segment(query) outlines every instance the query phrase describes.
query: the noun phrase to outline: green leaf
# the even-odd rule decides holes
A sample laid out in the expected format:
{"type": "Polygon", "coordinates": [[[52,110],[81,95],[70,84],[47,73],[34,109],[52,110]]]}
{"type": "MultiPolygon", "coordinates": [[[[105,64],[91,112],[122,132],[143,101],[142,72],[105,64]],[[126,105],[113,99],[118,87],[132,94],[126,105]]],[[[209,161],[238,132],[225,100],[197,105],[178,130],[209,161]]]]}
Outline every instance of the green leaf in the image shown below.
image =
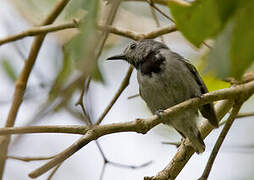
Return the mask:
{"type": "Polygon", "coordinates": [[[230,60],[229,54],[231,46],[232,38],[232,32],[234,25],[234,23],[232,22],[228,24],[224,30],[216,39],[214,47],[211,50],[207,56],[207,60],[206,58],[207,64],[205,65],[204,72],[206,73],[213,72],[217,77],[222,79],[227,77],[231,76],[232,67],[231,62],[231,58],[230,60]]]}
{"type": "Polygon", "coordinates": [[[68,79],[73,69],[72,63],[70,59],[68,51],[66,51],[63,47],[63,54],[62,65],[61,69],[58,74],[53,84],[49,93],[49,100],[52,101],[58,95],[56,94],[60,92],[59,91],[65,84],[65,83],[68,79]]]}
{"type": "Polygon", "coordinates": [[[232,62],[232,70],[231,75],[234,77],[239,79],[245,71],[247,69],[248,69],[253,62],[254,58],[253,41],[254,43],[254,2],[252,1],[248,1],[248,3],[244,3],[243,5],[244,7],[239,8],[237,12],[236,13],[235,21],[235,25],[232,36],[232,47],[230,51],[230,55],[232,62]]]}
{"type": "Polygon", "coordinates": [[[96,29],[99,2],[98,0],[88,1],[88,0],[84,2],[86,2],[86,6],[87,14],[82,21],[81,25],[80,26],[80,33],[73,38],[67,45],[67,48],[70,53],[70,57],[76,61],[77,65],[77,67],[80,71],[85,72],[90,75],[96,79],[102,80],[101,74],[98,68],[96,57],[98,41],[98,33],[96,29]]]}
{"type": "Polygon", "coordinates": [[[190,42],[197,47],[201,46],[200,45],[205,39],[210,38],[216,35],[222,28],[222,23],[217,4],[215,0],[196,0],[190,5],[186,5],[180,4],[175,1],[169,1],[168,5],[174,18],[176,22],[177,27],[190,42]]]}
{"type": "Polygon", "coordinates": [[[9,60],[4,59],[3,61],[2,59],[2,66],[6,74],[10,79],[11,80],[14,82],[15,82],[17,78],[17,74],[15,69],[12,65],[9,60]]]}
{"type": "Polygon", "coordinates": [[[239,1],[229,0],[215,0],[217,4],[219,16],[220,16],[221,20],[224,24],[225,25],[230,18],[231,17],[235,14],[234,13],[239,6],[239,1]]]}
{"type": "Polygon", "coordinates": [[[205,61],[207,60],[202,58],[199,63],[197,67],[198,71],[201,72],[201,76],[205,83],[209,91],[213,91],[229,87],[230,85],[230,83],[223,81],[216,76],[216,72],[213,70],[212,72],[211,68],[208,72],[204,73],[204,69],[207,67],[207,63],[209,63],[209,61],[205,61]]]}
{"type": "Polygon", "coordinates": [[[219,79],[211,72],[209,73],[208,73],[202,76],[203,79],[205,83],[208,88],[209,91],[213,91],[225,88],[228,88],[230,85],[230,83],[228,83],[219,79]]]}

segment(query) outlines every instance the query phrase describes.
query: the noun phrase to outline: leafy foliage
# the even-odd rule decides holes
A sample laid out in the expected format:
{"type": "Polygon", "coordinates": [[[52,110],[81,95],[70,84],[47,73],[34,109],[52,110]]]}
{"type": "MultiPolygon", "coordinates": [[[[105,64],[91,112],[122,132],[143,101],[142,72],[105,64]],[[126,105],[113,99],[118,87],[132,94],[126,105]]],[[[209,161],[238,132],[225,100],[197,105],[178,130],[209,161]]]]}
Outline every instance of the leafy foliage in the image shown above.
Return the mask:
{"type": "Polygon", "coordinates": [[[82,19],[82,22],[80,26],[80,33],[78,34],[68,43],[66,48],[67,48],[70,54],[70,58],[76,61],[77,63],[77,67],[84,71],[84,69],[87,69],[87,74],[92,74],[92,76],[100,80],[103,79],[100,77],[102,77],[98,68],[96,58],[96,52],[97,54],[96,48],[98,41],[98,33],[96,29],[97,17],[99,2],[98,0],[94,0],[92,1],[85,1],[84,9],[87,11],[87,15],[82,19]]]}
{"type": "Polygon", "coordinates": [[[12,82],[15,82],[17,78],[17,73],[15,69],[12,65],[9,60],[5,59],[4,59],[0,62],[2,62],[2,67],[4,70],[4,71],[9,78],[12,82]]]}
{"type": "Polygon", "coordinates": [[[170,1],[168,5],[175,20],[178,28],[182,33],[191,43],[197,47],[200,47],[201,43],[210,38],[215,38],[215,45],[208,56],[208,67],[209,71],[213,71],[221,78],[232,76],[239,79],[242,75],[249,67],[252,63],[254,58],[254,52],[251,45],[254,40],[254,30],[253,32],[254,24],[254,2],[251,0],[236,1],[228,0],[220,1],[222,0],[197,0],[190,4],[181,4],[176,1],[170,1]]]}

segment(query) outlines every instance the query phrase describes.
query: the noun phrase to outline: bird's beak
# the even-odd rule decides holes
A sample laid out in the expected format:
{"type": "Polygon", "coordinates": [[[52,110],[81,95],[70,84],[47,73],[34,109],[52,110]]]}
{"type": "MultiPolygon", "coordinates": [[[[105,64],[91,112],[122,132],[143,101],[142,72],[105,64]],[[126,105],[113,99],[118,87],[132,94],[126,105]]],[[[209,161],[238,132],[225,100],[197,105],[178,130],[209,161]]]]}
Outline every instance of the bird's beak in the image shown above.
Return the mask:
{"type": "Polygon", "coordinates": [[[105,60],[127,60],[126,56],[123,54],[119,54],[121,55],[116,55],[108,58],[105,60]]]}

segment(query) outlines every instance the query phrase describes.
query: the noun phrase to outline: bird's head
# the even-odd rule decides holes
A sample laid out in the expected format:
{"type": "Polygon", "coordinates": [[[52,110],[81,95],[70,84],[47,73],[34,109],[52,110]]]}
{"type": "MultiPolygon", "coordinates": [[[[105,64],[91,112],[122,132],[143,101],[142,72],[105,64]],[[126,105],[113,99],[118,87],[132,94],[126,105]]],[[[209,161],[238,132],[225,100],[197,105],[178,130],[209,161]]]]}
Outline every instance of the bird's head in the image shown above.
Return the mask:
{"type": "Polygon", "coordinates": [[[107,58],[107,60],[124,60],[131,64],[137,69],[141,66],[140,65],[144,63],[144,62],[149,59],[147,58],[151,53],[155,53],[160,49],[168,49],[168,47],[162,43],[155,41],[151,39],[145,39],[138,41],[134,41],[130,42],[122,54],[117,55],[107,58]]]}

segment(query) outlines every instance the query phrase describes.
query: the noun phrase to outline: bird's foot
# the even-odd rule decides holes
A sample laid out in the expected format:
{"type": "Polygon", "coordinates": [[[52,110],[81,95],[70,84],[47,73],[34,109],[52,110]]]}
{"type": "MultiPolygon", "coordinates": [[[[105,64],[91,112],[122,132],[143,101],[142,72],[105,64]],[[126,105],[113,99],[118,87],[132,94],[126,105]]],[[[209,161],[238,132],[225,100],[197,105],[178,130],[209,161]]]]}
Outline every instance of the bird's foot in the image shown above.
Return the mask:
{"type": "Polygon", "coordinates": [[[154,113],[159,117],[157,118],[162,118],[161,112],[162,113],[165,111],[161,109],[158,110],[154,113]]]}
{"type": "Polygon", "coordinates": [[[201,99],[201,96],[203,95],[199,94],[195,94],[191,97],[193,98],[197,98],[201,99]]]}

